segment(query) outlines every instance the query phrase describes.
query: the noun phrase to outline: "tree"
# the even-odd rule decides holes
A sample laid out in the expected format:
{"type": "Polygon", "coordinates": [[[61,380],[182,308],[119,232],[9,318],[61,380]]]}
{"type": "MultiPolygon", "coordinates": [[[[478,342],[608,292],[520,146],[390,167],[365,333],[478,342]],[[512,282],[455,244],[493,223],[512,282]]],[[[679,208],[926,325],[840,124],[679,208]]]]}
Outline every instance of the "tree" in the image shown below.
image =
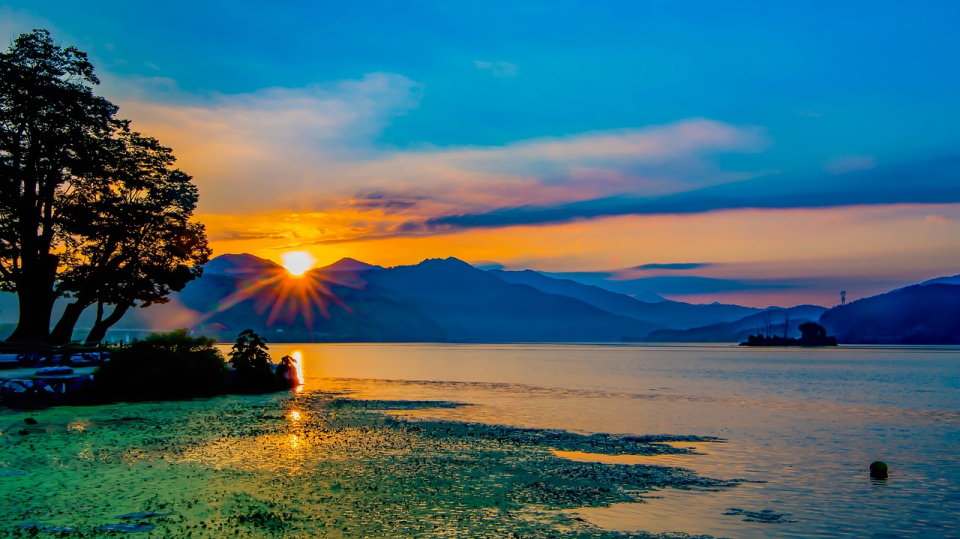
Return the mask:
{"type": "Polygon", "coordinates": [[[247,329],[240,333],[229,355],[231,364],[235,371],[236,386],[239,391],[251,393],[268,391],[276,389],[276,378],[273,371],[266,341],[251,329],[247,329]]]}
{"type": "Polygon", "coordinates": [[[54,283],[59,264],[57,249],[61,233],[59,209],[63,200],[69,196],[77,176],[94,173],[97,166],[100,142],[112,130],[116,106],[92,93],[92,86],[99,83],[85,54],[73,47],[61,48],[44,29],[17,37],[10,51],[0,54],[0,288],[17,293],[20,307],[19,322],[10,340],[21,341],[43,341],[48,337],[51,312],[56,296],[54,283]]]}
{"type": "Polygon", "coordinates": [[[800,340],[807,341],[819,341],[827,338],[827,331],[823,326],[814,322],[807,322],[800,325],[799,329],[802,335],[800,340]]]}
{"type": "Polygon", "coordinates": [[[8,340],[67,342],[81,311],[95,303],[98,308],[97,322],[87,341],[99,341],[108,327],[138,302],[143,306],[167,301],[166,296],[197,276],[210,254],[202,224],[191,222],[198,195],[188,175],[170,168],[174,161],[172,151],[155,140],[130,130],[128,121],[116,118],[117,107],[91,90],[99,83],[85,54],[73,47],[60,47],[45,30],[36,30],[18,37],[9,51],[0,56],[0,288],[17,293],[21,310],[17,328],[8,340]],[[54,300],[63,294],[73,299],[51,336],[50,321],[54,300]],[[105,305],[115,306],[105,318],[105,305]]]}
{"type": "Polygon", "coordinates": [[[74,326],[83,310],[92,305],[97,304],[97,318],[86,340],[89,344],[100,342],[108,328],[119,320],[137,302],[143,307],[166,302],[171,291],[179,291],[191,280],[201,275],[201,266],[208,261],[210,253],[203,225],[190,221],[198,200],[197,189],[186,174],[168,167],[174,160],[171,150],[160,145],[156,140],[130,131],[126,126],[112,142],[116,156],[108,178],[94,178],[87,183],[81,180],[82,187],[64,210],[65,227],[76,233],[64,239],[68,248],[57,289],[75,300],[67,306],[51,337],[52,342],[62,343],[70,340],[74,326]],[[113,311],[104,319],[104,305],[113,305],[113,311]]]}

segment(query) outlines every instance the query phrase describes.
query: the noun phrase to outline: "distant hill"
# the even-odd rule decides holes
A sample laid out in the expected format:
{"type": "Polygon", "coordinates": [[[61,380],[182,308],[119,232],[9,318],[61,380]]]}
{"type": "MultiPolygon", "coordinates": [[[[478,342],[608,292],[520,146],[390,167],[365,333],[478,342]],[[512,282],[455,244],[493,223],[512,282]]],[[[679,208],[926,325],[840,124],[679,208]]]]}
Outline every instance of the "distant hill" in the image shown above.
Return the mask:
{"type": "Polygon", "coordinates": [[[721,304],[697,305],[660,299],[661,301],[654,303],[647,302],[595,286],[587,285],[571,280],[553,278],[532,270],[515,271],[497,270],[490,270],[487,272],[509,283],[527,285],[547,293],[572,297],[609,312],[643,321],[663,327],[675,329],[686,329],[724,322],[732,322],[761,310],[754,308],[721,304]]]}
{"type": "Polygon", "coordinates": [[[449,341],[453,342],[614,341],[643,336],[659,326],[612,314],[573,298],[549,294],[524,285],[512,285],[454,258],[427,260],[417,265],[383,268],[348,259],[309,272],[305,278],[291,281],[280,266],[251,256],[226,255],[213,260],[201,278],[188,284],[170,305],[151,307],[152,313],[179,317],[192,315],[205,332],[226,340],[248,327],[266,335],[272,342],[329,340],[338,341],[449,341]],[[317,296],[326,299],[323,309],[311,301],[296,301],[299,293],[283,287],[304,285],[323,291],[317,296]],[[289,297],[286,302],[277,302],[277,297],[289,297]],[[307,323],[306,309],[313,322],[307,323]]]}
{"type": "Polygon", "coordinates": [[[947,284],[960,285],[960,275],[956,275],[952,276],[948,276],[932,279],[919,284],[921,285],[940,284],[947,284]]]}
{"type": "Polygon", "coordinates": [[[248,254],[226,254],[215,257],[202,267],[205,274],[216,274],[236,276],[243,276],[260,274],[269,271],[283,269],[277,263],[248,254]]]}
{"type": "Polygon", "coordinates": [[[746,340],[749,335],[755,335],[759,333],[758,329],[769,323],[774,334],[780,336],[784,335],[785,315],[789,316],[788,337],[795,338],[800,337],[799,325],[805,322],[818,320],[822,313],[826,311],[824,307],[809,305],[803,305],[785,309],[775,308],[752,314],[739,320],[683,330],[667,329],[655,330],[642,340],[649,342],[741,342],[746,340]]]}
{"type": "Polygon", "coordinates": [[[449,339],[455,341],[502,341],[506,342],[539,341],[619,341],[626,337],[640,337],[659,326],[651,323],[613,314],[575,298],[547,293],[530,286],[509,283],[456,258],[427,260],[417,265],[396,267],[366,273],[365,278],[372,284],[405,297],[406,301],[432,316],[446,329],[449,339]]]}
{"type": "MultiPolygon", "coordinates": [[[[306,273],[302,279],[292,278],[280,265],[245,253],[218,256],[205,265],[203,276],[171,296],[168,304],[130,310],[112,332],[114,337],[139,337],[152,331],[188,327],[230,342],[242,329],[253,328],[273,342],[341,341],[346,342],[568,342],[636,340],[680,342],[739,342],[769,321],[774,333],[781,334],[785,309],[773,308],[766,310],[723,304],[697,305],[666,300],[653,303],[566,279],[553,278],[534,271],[481,270],[454,258],[426,260],[414,265],[384,268],[348,258],[306,273]]],[[[960,275],[935,279],[824,311],[822,307],[805,305],[788,308],[792,337],[804,321],[817,320],[843,344],[863,343],[908,344],[960,344],[960,283],[960,275]]],[[[0,293],[0,331],[10,333],[16,320],[17,300],[13,294],[0,293]]],[[[94,312],[87,310],[77,328],[88,327],[94,312]]],[[[57,318],[67,300],[58,300],[53,318],[57,318]]]]}
{"type": "Polygon", "coordinates": [[[316,271],[327,273],[336,272],[359,272],[380,269],[384,269],[380,266],[370,264],[350,258],[343,258],[338,261],[325,267],[319,268],[316,271]]]}
{"type": "Polygon", "coordinates": [[[883,294],[862,299],[826,311],[820,318],[820,323],[843,344],[960,344],[960,285],[948,284],[924,284],[906,287],[883,294]]]}

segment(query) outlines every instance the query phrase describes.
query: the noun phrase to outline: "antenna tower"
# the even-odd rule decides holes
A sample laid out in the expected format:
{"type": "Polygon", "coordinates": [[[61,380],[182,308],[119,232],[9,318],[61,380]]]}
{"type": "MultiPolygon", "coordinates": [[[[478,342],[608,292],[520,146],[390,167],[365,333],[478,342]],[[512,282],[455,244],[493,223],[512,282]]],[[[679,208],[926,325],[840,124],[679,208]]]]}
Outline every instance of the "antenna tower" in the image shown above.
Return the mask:
{"type": "Polygon", "coordinates": [[[844,306],[846,302],[846,291],[842,291],[840,292],[841,302],[841,306],[844,306]]]}

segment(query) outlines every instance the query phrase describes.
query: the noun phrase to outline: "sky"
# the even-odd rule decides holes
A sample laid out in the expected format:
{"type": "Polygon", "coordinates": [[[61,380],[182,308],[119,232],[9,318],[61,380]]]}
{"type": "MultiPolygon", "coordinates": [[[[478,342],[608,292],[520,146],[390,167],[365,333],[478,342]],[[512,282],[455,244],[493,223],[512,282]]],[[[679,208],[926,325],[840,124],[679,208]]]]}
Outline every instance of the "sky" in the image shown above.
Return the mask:
{"type": "Polygon", "coordinates": [[[347,256],[385,267],[450,255],[483,267],[530,268],[631,294],[655,293],[670,299],[752,305],[837,304],[842,289],[851,300],[942,275],[960,274],[960,37],[960,2],[693,1],[526,1],[286,2],[281,5],[247,2],[82,2],[33,0],[0,5],[0,36],[6,45],[18,33],[45,27],[61,42],[88,52],[102,81],[96,92],[115,102],[134,128],[173,148],[180,168],[194,177],[201,195],[197,218],[206,225],[215,254],[246,252],[277,261],[289,251],[308,251],[322,266],[347,256]]]}

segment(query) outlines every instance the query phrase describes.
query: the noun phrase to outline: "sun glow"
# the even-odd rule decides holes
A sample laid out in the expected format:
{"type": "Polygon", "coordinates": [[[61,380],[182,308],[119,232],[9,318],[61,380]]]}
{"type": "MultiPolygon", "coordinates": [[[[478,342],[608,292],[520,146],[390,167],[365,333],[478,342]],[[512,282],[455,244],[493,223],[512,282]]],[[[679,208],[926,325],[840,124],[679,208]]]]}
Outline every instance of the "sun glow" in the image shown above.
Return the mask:
{"type": "MultiPolygon", "coordinates": [[[[302,354],[299,350],[294,352],[290,355],[294,360],[293,364],[299,384],[294,390],[298,393],[302,392],[304,385],[304,376],[302,362],[302,354]]],[[[299,419],[299,414],[298,414],[296,419],[299,419]]]]}
{"type": "Polygon", "coordinates": [[[291,251],[280,255],[283,267],[292,275],[298,277],[302,276],[314,266],[316,260],[309,252],[303,251],[291,251]]]}

